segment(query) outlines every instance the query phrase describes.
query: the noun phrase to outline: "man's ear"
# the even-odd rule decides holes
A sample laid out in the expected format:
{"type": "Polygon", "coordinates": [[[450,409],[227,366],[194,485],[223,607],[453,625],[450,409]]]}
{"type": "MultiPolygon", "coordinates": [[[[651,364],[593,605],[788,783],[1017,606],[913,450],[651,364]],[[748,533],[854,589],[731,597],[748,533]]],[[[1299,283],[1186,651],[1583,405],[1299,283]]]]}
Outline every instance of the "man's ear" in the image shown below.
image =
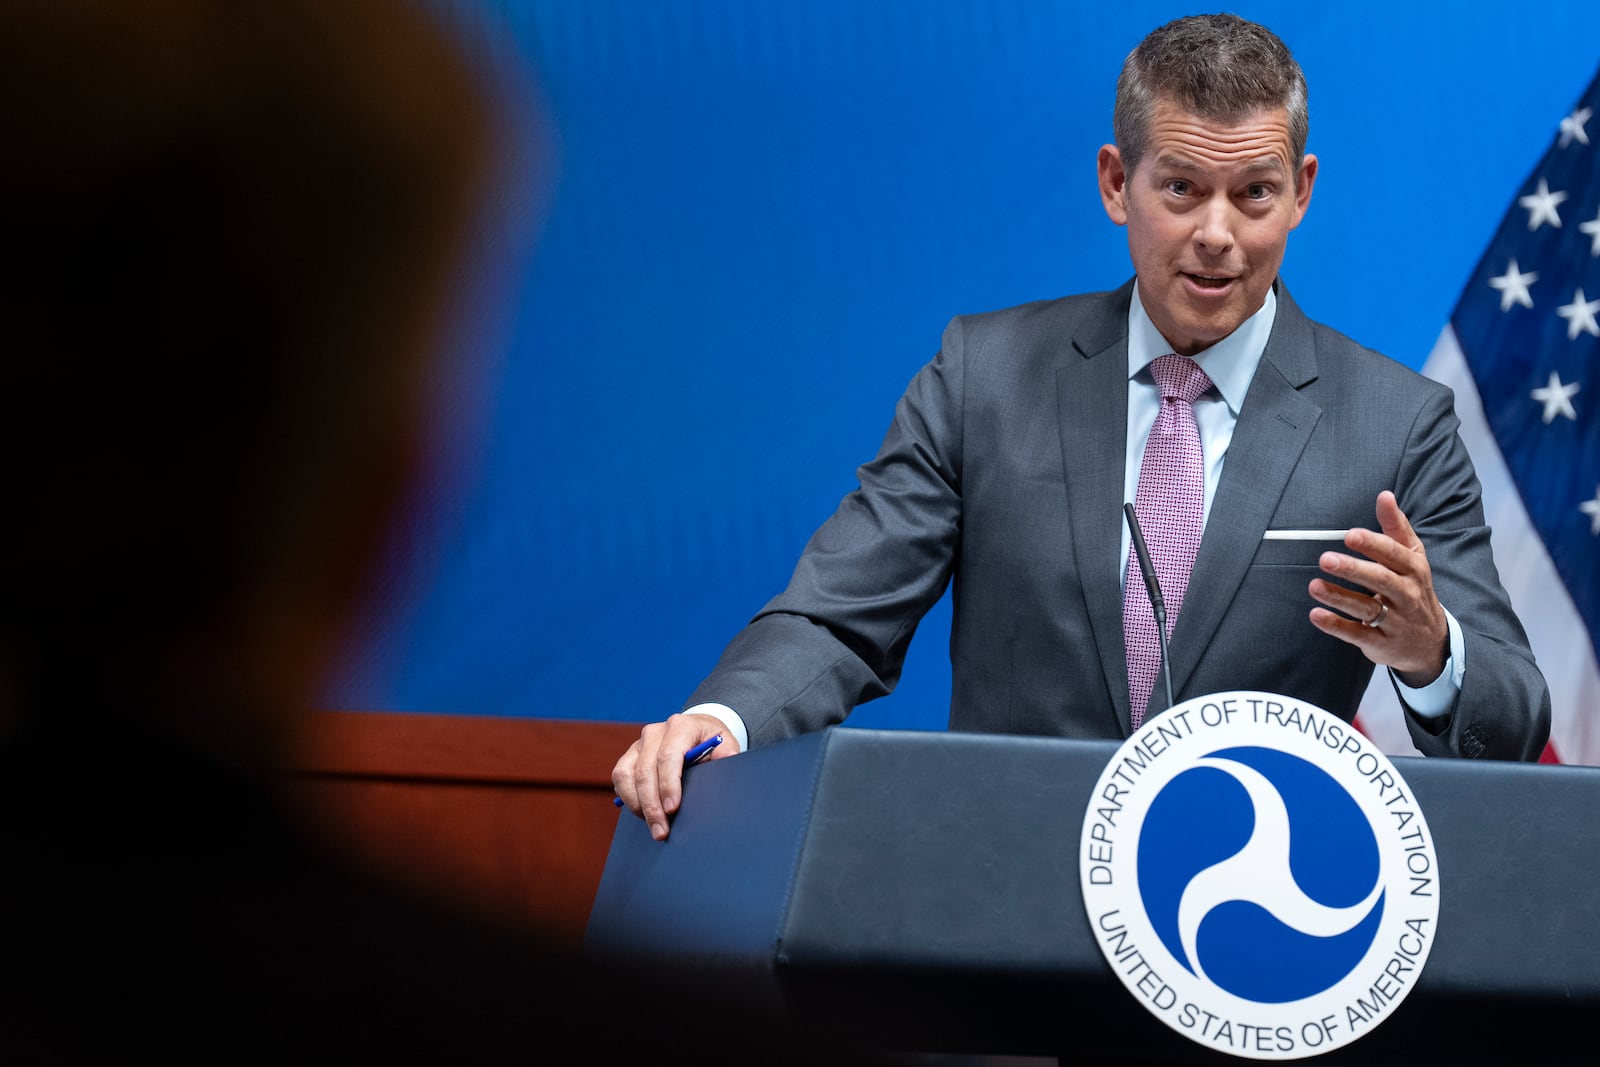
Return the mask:
{"type": "Polygon", "coordinates": [[[1303,218],[1310,204],[1318,166],[1317,157],[1311,154],[1305,154],[1296,177],[1295,190],[1295,211],[1290,225],[1291,229],[1297,227],[1303,218]]]}
{"type": "Polygon", "coordinates": [[[1119,149],[1115,145],[1107,144],[1100,148],[1097,159],[1098,181],[1104,207],[1111,220],[1119,226],[1127,225],[1127,212],[1125,198],[1127,178],[1119,149]]]}

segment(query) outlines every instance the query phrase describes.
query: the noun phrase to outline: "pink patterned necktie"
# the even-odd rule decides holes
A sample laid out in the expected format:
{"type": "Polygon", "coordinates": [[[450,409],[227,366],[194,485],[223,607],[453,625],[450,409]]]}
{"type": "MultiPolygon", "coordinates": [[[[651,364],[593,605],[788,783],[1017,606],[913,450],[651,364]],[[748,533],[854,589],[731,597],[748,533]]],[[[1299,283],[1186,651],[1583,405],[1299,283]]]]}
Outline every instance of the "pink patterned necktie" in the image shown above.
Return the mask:
{"type": "MultiPolygon", "coordinates": [[[[1169,354],[1157,358],[1150,366],[1161,395],[1160,410],[1146,442],[1135,499],[1135,511],[1156,572],[1166,611],[1169,638],[1181,609],[1203,530],[1204,474],[1202,450],[1192,403],[1213,384],[1191,358],[1169,354]]],[[[1143,582],[1135,549],[1130,545],[1124,588],[1124,630],[1130,689],[1132,728],[1139,729],[1160,667],[1161,649],[1153,609],[1143,582]]]]}

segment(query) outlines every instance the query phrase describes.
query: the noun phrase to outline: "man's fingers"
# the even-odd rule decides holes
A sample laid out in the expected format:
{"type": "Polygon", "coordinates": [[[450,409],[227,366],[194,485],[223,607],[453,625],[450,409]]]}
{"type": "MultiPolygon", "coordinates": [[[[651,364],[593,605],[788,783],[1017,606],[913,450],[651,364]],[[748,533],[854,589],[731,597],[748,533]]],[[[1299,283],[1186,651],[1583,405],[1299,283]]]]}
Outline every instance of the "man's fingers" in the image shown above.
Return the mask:
{"type": "Polygon", "coordinates": [[[1399,506],[1393,491],[1385,490],[1380,492],[1377,499],[1376,512],[1380,527],[1386,535],[1408,551],[1421,547],[1421,542],[1403,511],[1399,506]]]}
{"type": "Polygon", "coordinates": [[[1308,588],[1318,606],[1311,611],[1311,622],[1321,631],[1357,647],[1375,663],[1393,668],[1403,679],[1420,679],[1423,684],[1437,676],[1447,652],[1448,626],[1432,586],[1431,571],[1423,545],[1390,490],[1377,495],[1376,513],[1382,532],[1355,527],[1346,534],[1345,545],[1355,556],[1337,552],[1324,552],[1319,561],[1322,570],[1338,582],[1315,578],[1308,588]]]}
{"type": "MultiPolygon", "coordinates": [[[[1329,591],[1330,600],[1312,593],[1315,598],[1340,610],[1346,610],[1342,601],[1358,604],[1380,594],[1392,607],[1416,602],[1421,575],[1410,570],[1417,562],[1410,553],[1399,550],[1408,569],[1402,570],[1389,566],[1381,560],[1366,560],[1336,552],[1325,552],[1318,563],[1326,574],[1356,588],[1352,590],[1338,584],[1317,578],[1329,591]]],[[[1369,607],[1352,613],[1358,619],[1370,617],[1377,609],[1369,607]]]]}
{"type": "Polygon", "coordinates": [[[1326,607],[1342,613],[1360,625],[1374,620],[1382,611],[1376,602],[1374,594],[1350,589],[1340,585],[1320,579],[1315,579],[1310,583],[1309,592],[1316,601],[1326,607]]]}
{"type": "Polygon", "coordinates": [[[1369,627],[1326,608],[1316,607],[1310,613],[1310,621],[1322,632],[1361,649],[1374,662],[1378,661],[1376,646],[1381,635],[1369,627]]]}
{"type": "Polygon", "coordinates": [[[653,837],[658,840],[664,839],[669,831],[666,812],[661,799],[661,786],[657,769],[658,753],[666,737],[666,723],[651,723],[643,727],[640,738],[629,747],[613,768],[612,781],[617,796],[630,811],[645,821],[653,837]]]}
{"type": "MultiPolygon", "coordinates": [[[[1376,512],[1381,532],[1359,527],[1348,530],[1345,539],[1346,547],[1395,574],[1405,576],[1417,575],[1426,565],[1426,558],[1422,543],[1391,491],[1385,490],[1377,498],[1376,512]]],[[[1370,587],[1382,583],[1384,576],[1368,568],[1360,570],[1341,570],[1328,566],[1325,556],[1323,569],[1370,587]]],[[[1394,590],[1374,589],[1388,593],[1394,590]]]]}
{"type": "MultiPolygon", "coordinates": [[[[1325,553],[1322,561],[1323,569],[1364,585],[1383,580],[1381,571],[1403,576],[1413,576],[1425,563],[1425,555],[1419,542],[1413,546],[1388,533],[1381,533],[1363,528],[1353,528],[1346,534],[1345,548],[1372,562],[1366,563],[1354,556],[1342,556],[1346,563],[1329,566],[1328,557],[1338,553],[1325,553]]],[[[1403,529],[1395,528],[1395,533],[1415,539],[1415,535],[1407,524],[1403,529]]]]}
{"type": "Polygon", "coordinates": [[[680,804],[684,753],[701,740],[693,718],[679,714],[668,718],[662,741],[655,753],[655,775],[658,785],[660,800],[664,813],[669,815],[677,811],[680,804]]]}
{"type": "Polygon", "coordinates": [[[648,724],[643,728],[640,738],[632,743],[615,764],[611,775],[614,790],[618,798],[635,814],[641,814],[635,773],[645,757],[646,749],[653,751],[650,739],[652,731],[659,729],[660,724],[648,724]]]}
{"type": "Polygon", "coordinates": [[[653,838],[663,841],[669,832],[667,813],[662,798],[663,785],[659,775],[659,752],[663,744],[668,743],[666,723],[648,724],[642,732],[640,741],[635,743],[637,755],[632,767],[631,785],[635,800],[629,806],[645,821],[653,838]]]}
{"type": "Polygon", "coordinates": [[[682,779],[685,753],[699,743],[722,733],[725,741],[709,753],[710,758],[720,758],[737,753],[739,746],[726,735],[724,725],[712,716],[679,714],[669,717],[665,722],[646,724],[641,735],[616,763],[612,773],[613,788],[622,803],[645,821],[653,838],[664,841],[670,832],[670,816],[678,810],[682,800],[682,779]]]}

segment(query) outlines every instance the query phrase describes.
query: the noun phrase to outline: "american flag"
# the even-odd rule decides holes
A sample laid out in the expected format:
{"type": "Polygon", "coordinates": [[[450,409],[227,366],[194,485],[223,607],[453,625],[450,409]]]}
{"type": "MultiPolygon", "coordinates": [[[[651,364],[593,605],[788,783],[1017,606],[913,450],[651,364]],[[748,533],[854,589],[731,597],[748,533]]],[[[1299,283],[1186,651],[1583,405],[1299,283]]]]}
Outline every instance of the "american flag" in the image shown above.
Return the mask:
{"type": "MultiPolygon", "coordinates": [[[[1463,436],[1481,480],[1497,565],[1551,690],[1553,720],[1546,762],[1600,765],[1600,682],[1596,640],[1600,635],[1600,415],[1600,204],[1600,77],[1599,72],[1582,98],[1559,122],[1549,147],[1519,191],[1469,281],[1421,372],[1453,388],[1463,436]]],[[[1385,672],[1378,671],[1362,703],[1357,725],[1390,754],[1414,755],[1385,672]]]]}

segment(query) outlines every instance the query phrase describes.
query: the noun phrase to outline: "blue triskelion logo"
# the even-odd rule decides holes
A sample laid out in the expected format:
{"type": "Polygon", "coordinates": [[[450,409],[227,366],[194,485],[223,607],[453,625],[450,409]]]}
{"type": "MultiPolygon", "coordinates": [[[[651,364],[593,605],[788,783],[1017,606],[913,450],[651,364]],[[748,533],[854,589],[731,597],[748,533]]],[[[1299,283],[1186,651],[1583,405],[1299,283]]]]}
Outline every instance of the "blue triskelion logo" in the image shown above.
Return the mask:
{"type": "Polygon", "coordinates": [[[1086,810],[1080,849],[1080,882],[1091,928],[1112,969],[1135,997],[1163,1023],[1206,1047],[1252,1059],[1296,1059],[1325,1053],[1364,1036],[1391,1014],[1415,984],[1435,938],[1440,884],[1433,842],[1421,810],[1392,762],[1355,728],[1322,709],[1276,694],[1236,690],[1186,701],[1148,722],[1119,748],[1101,775],[1086,810]]]}

